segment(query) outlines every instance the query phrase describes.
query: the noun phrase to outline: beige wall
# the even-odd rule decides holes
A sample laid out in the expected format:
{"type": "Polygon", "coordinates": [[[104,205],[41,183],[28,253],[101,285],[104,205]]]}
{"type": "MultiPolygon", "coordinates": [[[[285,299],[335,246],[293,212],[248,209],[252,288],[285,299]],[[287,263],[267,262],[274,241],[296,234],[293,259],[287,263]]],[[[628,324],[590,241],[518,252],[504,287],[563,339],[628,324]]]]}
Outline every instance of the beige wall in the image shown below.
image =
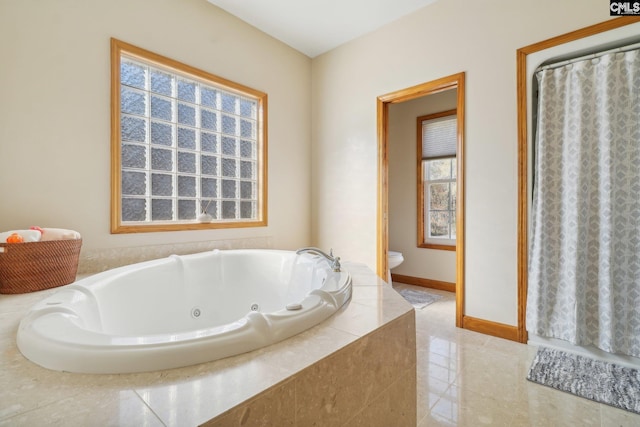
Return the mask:
{"type": "Polygon", "coordinates": [[[417,117],[454,109],[457,103],[457,90],[453,89],[400,103],[390,105],[388,119],[389,215],[389,249],[403,253],[404,261],[400,266],[394,269],[392,273],[427,279],[456,283],[456,252],[423,248],[417,247],[417,175],[416,164],[417,148],[416,121],[417,117]]]}
{"type": "Polygon", "coordinates": [[[26,0],[1,0],[0,5],[0,140],[0,230],[36,225],[77,229],[83,234],[85,249],[110,248],[228,239],[271,238],[277,248],[293,248],[309,244],[310,237],[310,103],[311,59],[299,53],[203,0],[64,0],[48,1],[26,0]],[[269,106],[269,227],[223,230],[110,235],[109,230],[110,148],[110,115],[109,40],[111,36],[267,93],[269,106]]]}
{"type": "Polygon", "coordinates": [[[313,221],[313,234],[316,245],[333,247],[345,259],[364,262],[376,269],[376,215],[377,173],[376,97],[385,94],[462,71],[466,72],[466,262],[465,315],[511,325],[517,325],[517,139],[516,106],[516,49],[533,43],[609,19],[608,5],[599,0],[548,0],[526,1],[488,0],[477,1],[441,0],[378,30],[314,59],[313,64],[313,221]]]}
{"type": "Polygon", "coordinates": [[[85,249],[98,249],[230,239],[272,238],[274,247],[292,248],[309,243],[332,248],[345,260],[361,261],[376,269],[377,145],[375,97],[462,71],[466,72],[466,315],[513,325],[517,322],[516,268],[517,216],[516,49],[611,18],[602,0],[475,1],[441,0],[368,35],[312,60],[211,5],[205,0],[55,0],[1,0],[0,11],[0,230],[37,225],[75,228],[83,233],[85,249]],[[114,37],[269,93],[269,226],[264,228],[123,235],[109,235],[109,37],[114,37]]]}

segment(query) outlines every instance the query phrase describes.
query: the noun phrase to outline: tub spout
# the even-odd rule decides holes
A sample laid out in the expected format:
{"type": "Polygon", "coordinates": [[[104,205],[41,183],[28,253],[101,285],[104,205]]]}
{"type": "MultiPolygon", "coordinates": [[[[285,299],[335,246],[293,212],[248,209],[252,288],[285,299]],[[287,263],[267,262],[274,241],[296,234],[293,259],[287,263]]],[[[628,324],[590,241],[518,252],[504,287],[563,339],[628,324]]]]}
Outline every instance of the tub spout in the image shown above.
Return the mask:
{"type": "Polygon", "coordinates": [[[331,249],[329,254],[327,254],[318,248],[314,247],[307,247],[296,250],[296,254],[298,255],[306,253],[316,254],[321,256],[329,263],[331,267],[334,272],[340,272],[341,270],[340,257],[334,257],[331,249]]]}

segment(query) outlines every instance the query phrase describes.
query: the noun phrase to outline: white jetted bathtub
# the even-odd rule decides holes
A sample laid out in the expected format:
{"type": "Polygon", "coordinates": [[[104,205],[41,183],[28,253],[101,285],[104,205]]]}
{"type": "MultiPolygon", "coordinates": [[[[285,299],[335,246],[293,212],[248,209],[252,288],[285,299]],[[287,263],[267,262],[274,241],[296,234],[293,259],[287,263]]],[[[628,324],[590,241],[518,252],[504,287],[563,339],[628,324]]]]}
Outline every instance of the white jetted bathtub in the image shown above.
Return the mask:
{"type": "Polygon", "coordinates": [[[351,295],[351,277],[346,271],[334,271],[326,258],[308,253],[298,255],[292,251],[260,250],[215,250],[198,254],[171,257],[122,267],[92,276],[69,285],[34,306],[21,321],[17,336],[18,347],[24,356],[43,367],[55,370],[83,373],[130,373],[188,366],[250,351],[285,339],[301,332],[329,317],[348,301],[351,295]]]}

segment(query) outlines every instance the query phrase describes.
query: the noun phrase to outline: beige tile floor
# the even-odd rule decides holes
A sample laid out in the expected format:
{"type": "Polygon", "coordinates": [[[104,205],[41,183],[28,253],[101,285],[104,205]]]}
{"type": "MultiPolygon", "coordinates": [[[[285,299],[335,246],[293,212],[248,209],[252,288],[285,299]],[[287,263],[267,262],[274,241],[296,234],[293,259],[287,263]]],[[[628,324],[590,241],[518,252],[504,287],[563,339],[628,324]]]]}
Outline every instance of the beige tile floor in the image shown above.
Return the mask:
{"type": "MultiPolygon", "coordinates": [[[[435,426],[599,426],[640,426],[640,416],[529,382],[525,378],[537,348],[506,340],[455,328],[455,296],[448,291],[427,290],[442,295],[442,299],[422,309],[416,309],[418,402],[417,415],[418,427],[435,426]]],[[[394,289],[405,287],[422,289],[394,282],[394,289]]]]}

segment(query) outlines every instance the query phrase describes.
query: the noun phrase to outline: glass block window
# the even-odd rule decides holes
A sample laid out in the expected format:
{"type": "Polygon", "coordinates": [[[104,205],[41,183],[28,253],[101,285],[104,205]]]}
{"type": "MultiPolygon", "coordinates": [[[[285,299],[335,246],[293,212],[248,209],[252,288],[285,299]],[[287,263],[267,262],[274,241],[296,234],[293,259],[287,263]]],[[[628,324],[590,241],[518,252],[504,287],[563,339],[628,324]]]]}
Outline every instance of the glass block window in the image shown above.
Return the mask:
{"type": "Polygon", "coordinates": [[[242,86],[116,40],[112,40],[112,126],[113,178],[112,231],[123,232],[266,225],[265,205],[266,149],[265,124],[266,94],[242,86]]]}

